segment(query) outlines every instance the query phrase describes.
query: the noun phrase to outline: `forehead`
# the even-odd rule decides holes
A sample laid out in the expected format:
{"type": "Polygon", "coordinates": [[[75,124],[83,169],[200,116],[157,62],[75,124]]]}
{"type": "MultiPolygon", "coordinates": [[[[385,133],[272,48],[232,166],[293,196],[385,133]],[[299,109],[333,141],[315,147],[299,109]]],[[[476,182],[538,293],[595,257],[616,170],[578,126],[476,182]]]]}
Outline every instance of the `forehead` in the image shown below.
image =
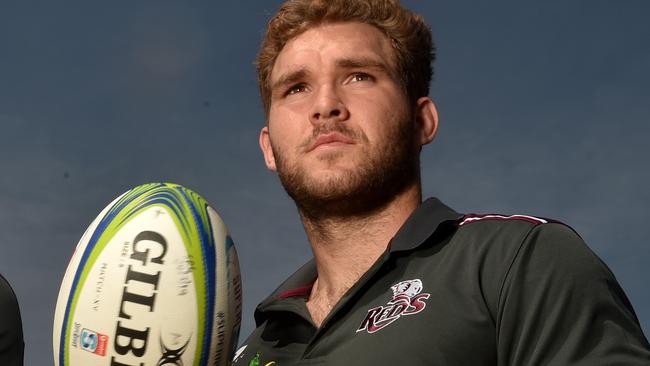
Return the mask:
{"type": "Polygon", "coordinates": [[[356,58],[375,59],[393,67],[393,51],[389,39],[377,28],[368,24],[356,22],[334,23],[320,25],[309,29],[287,42],[277,58],[271,73],[271,81],[277,80],[279,74],[289,69],[296,68],[313,68],[326,66],[330,64],[335,64],[337,60],[356,58]]]}

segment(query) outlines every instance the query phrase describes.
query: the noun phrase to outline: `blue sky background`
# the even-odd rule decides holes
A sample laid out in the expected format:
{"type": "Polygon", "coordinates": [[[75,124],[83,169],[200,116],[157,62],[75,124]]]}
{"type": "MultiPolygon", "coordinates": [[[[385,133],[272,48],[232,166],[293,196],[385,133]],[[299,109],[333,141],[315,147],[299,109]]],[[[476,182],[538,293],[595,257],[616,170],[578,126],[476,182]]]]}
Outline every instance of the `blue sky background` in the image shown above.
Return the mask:
{"type": "MultiPolygon", "coordinates": [[[[77,0],[59,2],[6,0],[0,4],[0,270],[15,288],[21,305],[26,342],[26,366],[52,365],[52,320],[59,284],[77,241],[90,221],[117,195],[136,185],[154,181],[178,182],[202,194],[218,210],[229,227],[238,248],[244,281],[244,336],[253,329],[253,307],[282,280],[311,255],[295,209],[272,173],[266,171],[257,146],[258,131],[264,121],[252,63],[266,22],[279,1],[150,1],[93,3],[77,0]]],[[[425,195],[436,195],[458,211],[484,213],[522,213],[556,218],[573,226],[613,270],[634,305],[646,334],[650,333],[650,248],[646,209],[650,202],[650,87],[650,1],[585,0],[534,2],[509,1],[468,1],[440,2],[411,0],[403,3],[423,15],[432,26],[439,53],[431,95],[438,104],[442,120],[438,138],[423,151],[423,184],[425,195]]]]}

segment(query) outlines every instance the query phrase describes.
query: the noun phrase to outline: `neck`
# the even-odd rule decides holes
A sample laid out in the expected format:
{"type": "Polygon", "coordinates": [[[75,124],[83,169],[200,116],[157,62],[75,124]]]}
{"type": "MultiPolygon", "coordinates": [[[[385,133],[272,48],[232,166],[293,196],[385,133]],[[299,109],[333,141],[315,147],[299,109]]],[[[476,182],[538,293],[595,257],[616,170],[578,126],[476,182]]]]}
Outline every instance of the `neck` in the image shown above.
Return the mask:
{"type": "MultiPolygon", "coordinates": [[[[421,202],[421,190],[418,183],[402,192],[384,205],[364,214],[360,214],[336,217],[329,215],[325,217],[314,217],[314,215],[305,215],[301,210],[301,218],[313,251],[317,266],[318,276],[311,293],[309,301],[312,305],[317,304],[327,315],[333,306],[342,296],[375,262],[386,250],[389,242],[406,220],[421,202]]],[[[324,316],[318,319],[311,307],[313,319],[318,325],[324,316]]]]}

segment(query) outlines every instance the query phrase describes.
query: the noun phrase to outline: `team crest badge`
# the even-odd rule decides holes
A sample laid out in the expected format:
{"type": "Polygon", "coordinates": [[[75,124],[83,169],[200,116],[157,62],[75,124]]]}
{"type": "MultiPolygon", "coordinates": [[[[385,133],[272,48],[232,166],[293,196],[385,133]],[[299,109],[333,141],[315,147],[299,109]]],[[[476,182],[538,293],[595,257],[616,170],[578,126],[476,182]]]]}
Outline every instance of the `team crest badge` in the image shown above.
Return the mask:
{"type": "Polygon", "coordinates": [[[392,286],[393,297],[385,306],[381,306],[369,309],[365,318],[357,330],[357,332],[366,331],[369,333],[374,333],[391,324],[402,316],[407,316],[419,313],[426,308],[425,300],[430,297],[430,293],[422,293],[423,285],[421,279],[413,279],[400,282],[392,286]]]}

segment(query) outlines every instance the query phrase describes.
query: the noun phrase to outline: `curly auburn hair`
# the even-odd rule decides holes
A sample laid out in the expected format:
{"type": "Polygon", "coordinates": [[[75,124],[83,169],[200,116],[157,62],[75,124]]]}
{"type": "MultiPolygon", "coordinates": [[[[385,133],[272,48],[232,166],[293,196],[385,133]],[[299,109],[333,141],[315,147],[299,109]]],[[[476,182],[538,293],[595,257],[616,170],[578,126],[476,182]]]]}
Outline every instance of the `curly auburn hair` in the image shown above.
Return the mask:
{"type": "Polygon", "coordinates": [[[435,58],[435,48],[432,41],[431,30],[424,22],[422,17],[400,6],[399,0],[287,0],[269,22],[265,36],[255,62],[258,73],[258,84],[265,112],[268,117],[271,101],[270,78],[273,67],[278,56],[287,42],[311,28],[327,23],[348,22],[360,22],[374,26],[384,33],[390,41],[395,55],[396,75],[399,75],[401,83],[410,101],[414,103],[418,98],[429,95],[429,86],[433,73],[432,64],[435,58]]]}

